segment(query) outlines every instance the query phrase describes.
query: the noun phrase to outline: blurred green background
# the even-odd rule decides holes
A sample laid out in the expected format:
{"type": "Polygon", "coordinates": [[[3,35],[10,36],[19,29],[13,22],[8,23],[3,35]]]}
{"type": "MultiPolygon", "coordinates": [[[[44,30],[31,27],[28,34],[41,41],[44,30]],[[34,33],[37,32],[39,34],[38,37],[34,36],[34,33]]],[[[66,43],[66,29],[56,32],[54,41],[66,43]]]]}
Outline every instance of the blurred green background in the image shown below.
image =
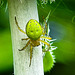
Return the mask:
{"type": "MultiPolygon", "coordinates": [[[[54,41],[54,44],[53,45],[58,47],[54,52],[54,53],[56,57],[56,61],[55,65],[51,71],[44,74],[47,75],[75,75],[75,17],[74,19],[75,13],[75,0],[57,0],[51,4],[48,3],[47,5],[43,5],[44,7],[43,9],[39,3],[38,8],[38,10],[40,22],[43,22],[43,20],[42,16],[46,17],[49,11],[51,10],[51,14],[48,22],[50,26],[50,35],[53,39],[57,39],[58,40],[54,41]]],[[[13,58],[12,53],[13,55],[12,49],[11,38],[10,27],[9,23],[8,8],[6,11],[6,0],[5,0],[2,6],[0,6],[0,75],[13,75],[13,58]]]]}

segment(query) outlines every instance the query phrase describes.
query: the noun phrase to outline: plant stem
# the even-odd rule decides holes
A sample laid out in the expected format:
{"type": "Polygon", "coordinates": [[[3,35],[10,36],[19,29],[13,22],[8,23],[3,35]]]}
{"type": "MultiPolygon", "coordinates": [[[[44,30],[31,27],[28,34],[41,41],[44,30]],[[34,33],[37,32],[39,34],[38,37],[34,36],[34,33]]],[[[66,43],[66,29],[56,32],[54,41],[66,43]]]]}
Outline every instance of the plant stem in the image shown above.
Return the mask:
{"type": "Polygon", "coordinates": [[[20,49],[24,47],[26,45],[27,41],[23,41],[20,39],[25,38],[27,38],[27,35],[24,34],[19,31],[15,23],[15,16],[16,16],[18,23],[21,29],[25,31],[26,26],[27,22],[31,19],[35,19],[35,20],[39,21],[38,17],[37,4],[37,0],[8,0],[9,17],[10,23],[11,32],[12,42],[13,53],[14,67],[14,75],[44,75],[43,68],[43,62],[42,53],[42,49],[41,45],[37,47],[33,48],[33,52],[32,56],[33,56],[32,58],[31,65],[29,68],[30,60],[30,45],[24,50],[22,51],[17,50],[20,49]]]}

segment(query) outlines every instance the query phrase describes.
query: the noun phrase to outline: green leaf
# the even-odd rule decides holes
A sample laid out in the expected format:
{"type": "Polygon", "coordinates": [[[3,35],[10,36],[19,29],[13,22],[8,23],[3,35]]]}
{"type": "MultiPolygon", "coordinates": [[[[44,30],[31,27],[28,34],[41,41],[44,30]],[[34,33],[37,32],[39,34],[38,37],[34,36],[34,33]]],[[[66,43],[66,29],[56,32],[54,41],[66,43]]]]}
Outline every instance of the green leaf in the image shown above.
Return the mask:
{"type": "Polygon", "coordinates": [[[1,8],[4,3],[4,1],[2,0],[0,0],[0,6],[1,8]]]}
{"type": "Polygon", "coordinates": [[[49,50],[47,53],[46,51],[44,58],[43,59],[44,71],[45,72],[50,71],[54,64],[53,60],[54,62],[54,60],[51,53],[50,52],[49,50]]]}

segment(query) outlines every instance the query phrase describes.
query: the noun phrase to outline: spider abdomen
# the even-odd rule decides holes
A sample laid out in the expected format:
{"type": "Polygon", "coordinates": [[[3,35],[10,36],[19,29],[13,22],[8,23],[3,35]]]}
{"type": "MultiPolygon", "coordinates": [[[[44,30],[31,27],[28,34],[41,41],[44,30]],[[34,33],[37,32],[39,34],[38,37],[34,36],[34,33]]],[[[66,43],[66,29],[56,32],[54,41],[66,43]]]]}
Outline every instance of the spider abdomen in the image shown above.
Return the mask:
{"type": "Polygon", "coordinates": [[[29,38],[33,40],[35,40],[39,39],[42,34],[42,30],[41,26],[36,20],[32,19],[30,20],[29,20],[26,26],[26,33],[29,38]]]}

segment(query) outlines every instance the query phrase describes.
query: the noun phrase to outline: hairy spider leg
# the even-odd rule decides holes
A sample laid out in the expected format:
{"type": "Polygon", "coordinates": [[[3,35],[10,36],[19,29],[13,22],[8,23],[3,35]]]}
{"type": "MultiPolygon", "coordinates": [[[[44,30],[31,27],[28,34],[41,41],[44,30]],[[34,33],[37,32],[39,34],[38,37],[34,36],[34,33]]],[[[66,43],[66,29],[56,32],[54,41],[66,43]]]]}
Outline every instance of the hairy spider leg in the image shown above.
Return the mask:
{"type": "Polygon", "coordinates": [[[51,40],[53,38],[49,37],[42,36],[39,38],[43,38],[51,40]]]}
{"type": "Polygon", "coordinates": [[[47,28],[47,24],[45,20],[44,15],[43,17],[45,24],[45,28],[44,35],[48,33],[46,33],[47,28]]]}
{"type": "Polygon", "coordinates": [[[22,33],[26,34],[19,26],[15,15],[15,21],[18,28],[22,33]]]}
{"type": "Polygon", "coordinates": [[[43,33],[41,34],[45,35],[47,33],[44,33],[44,27],[41,26],[42,28],[43,33]]]}
{"type": "Polygon", "coordinates": [[[30,39],[25,46],[21,49],[18,50],[21,51],[25,49],[30,43],[30,39]]]}
{"type": "Polygon", "coordinates": [[[29,66],[30,68],[32,57],[33,48],[32,50],[33,47],[31,42],[30,47],[30,62],[29,66]]]}
{"type": "Polygon", "coordinates": [[[23,40],[28,40],[30,38],[22,38],[24,39],[20,39],[23,40]]]}
{"type": "Polygon", "coordinates": [[[42,51],[45,52],[49,51],[50,45],[50,44],[42,40],[40,40],[41,42],[47,45],[48,45],[48,49],[46,51],[42,51]]]}

